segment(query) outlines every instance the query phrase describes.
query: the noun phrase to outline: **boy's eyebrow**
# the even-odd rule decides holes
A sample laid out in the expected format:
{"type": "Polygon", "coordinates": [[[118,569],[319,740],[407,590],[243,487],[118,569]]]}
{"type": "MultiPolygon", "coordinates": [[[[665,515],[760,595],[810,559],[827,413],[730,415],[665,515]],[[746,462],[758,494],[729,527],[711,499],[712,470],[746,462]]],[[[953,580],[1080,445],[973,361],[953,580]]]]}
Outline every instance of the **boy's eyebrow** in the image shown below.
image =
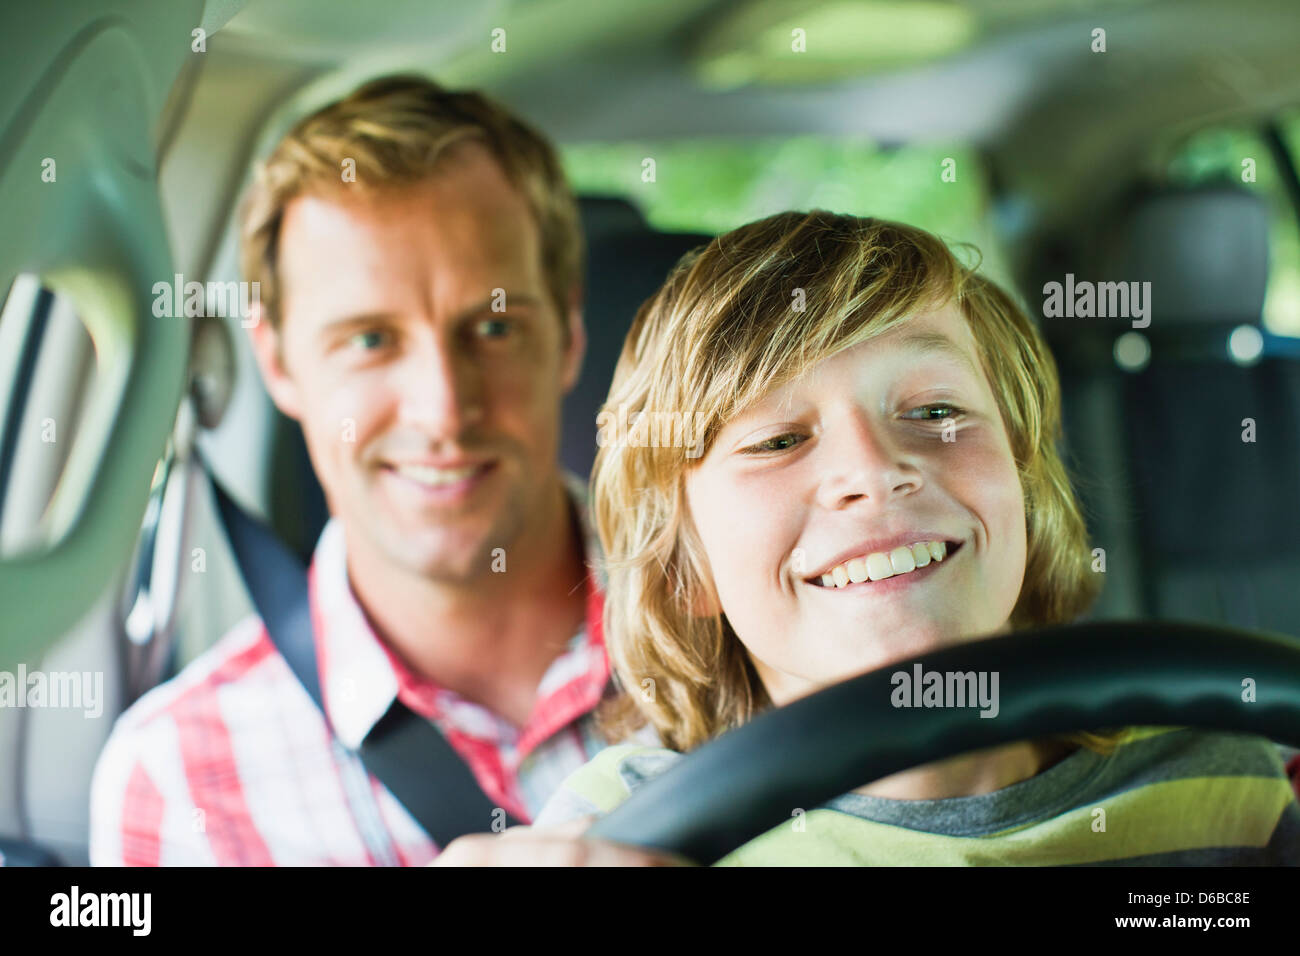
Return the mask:
{"type": "Polygon", "coordinates": [[[977,376],[981,373],[967,351],[963,349],[943,333],[931,331],[917,331],[900,336],[899,344],[914,352],[923,353],[939,353],[955,360],[977,376]]]}

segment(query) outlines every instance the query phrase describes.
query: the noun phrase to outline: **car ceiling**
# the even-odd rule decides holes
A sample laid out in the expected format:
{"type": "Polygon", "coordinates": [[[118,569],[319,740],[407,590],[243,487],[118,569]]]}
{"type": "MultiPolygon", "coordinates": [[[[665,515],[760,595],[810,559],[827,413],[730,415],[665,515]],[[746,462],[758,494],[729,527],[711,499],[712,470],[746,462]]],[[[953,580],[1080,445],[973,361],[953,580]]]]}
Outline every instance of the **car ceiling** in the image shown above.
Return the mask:
{"type": "Polygon", "coordinates": [[[313,0],[221,1],[208,3],[206,22],[223,26],[212,39],[202,82],[226,84],[219,98],[222,111],[238,110],[242,96],[249,116],[302,111],[377,73],[411,69],[430,73],[448,85],[472,85],[494,94],[561,142],[798,135],[864,136],[881,143],[964,142],[982,147],[999,180],[1025,198],[1039,224],[1065,223],[1127,185],[1157,141],[1206,123],[1257,118],[1300,103],[1295,39],[1300,36],[1300,5],[1290,0],[1137,0],[868,0],[816,3],[811,0],[662,0],[610,3],[599,0],[494,0],[474,4],[400,0],[327,6],[313,0]],[[807,22],[807,53],[789,53],[790,30],[807,22]],[[506,28],[506,53],[492,53],[490,42],[494,27],[506,28]],[[1093,28],[1107,30],[1107,53],[1090,52],[1093,28]]]}

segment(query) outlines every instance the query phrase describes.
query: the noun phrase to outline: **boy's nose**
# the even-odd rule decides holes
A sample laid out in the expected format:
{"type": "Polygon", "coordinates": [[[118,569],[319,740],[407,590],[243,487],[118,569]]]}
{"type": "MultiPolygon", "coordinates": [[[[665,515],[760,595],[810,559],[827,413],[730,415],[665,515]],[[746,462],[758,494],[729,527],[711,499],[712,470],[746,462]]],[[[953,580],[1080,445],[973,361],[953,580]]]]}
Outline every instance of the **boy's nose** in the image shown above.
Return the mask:
{"type": "Polygon", "coordinates": [[[919,490],[922,484],[921,472],[899,444],[890,438],[887,427],[862,410],[856,410],[830,425],[823,434],[825,453],[824,475],[818,495],[821,505],[831,511],[843,508],[865,499],[880,505],[919,490]]]}

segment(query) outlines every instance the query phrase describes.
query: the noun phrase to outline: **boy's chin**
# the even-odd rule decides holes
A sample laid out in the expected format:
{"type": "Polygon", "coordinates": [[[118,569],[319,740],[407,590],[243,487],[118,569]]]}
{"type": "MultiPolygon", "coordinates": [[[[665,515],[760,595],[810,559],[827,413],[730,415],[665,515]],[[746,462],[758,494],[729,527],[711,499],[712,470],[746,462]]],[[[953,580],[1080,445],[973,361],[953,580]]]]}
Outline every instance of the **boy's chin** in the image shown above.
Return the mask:
{"type": "Polygon", "coordinates": [[[826,675],[830,684],[854,675],[880,669],[925,655],[959,643],[965,639],[958,628],[938,622],[926,622],[905,628],[876,630],[840,644],[834,650],[828,649],[828,657],[839,660],[833,672],[826,675]]]}

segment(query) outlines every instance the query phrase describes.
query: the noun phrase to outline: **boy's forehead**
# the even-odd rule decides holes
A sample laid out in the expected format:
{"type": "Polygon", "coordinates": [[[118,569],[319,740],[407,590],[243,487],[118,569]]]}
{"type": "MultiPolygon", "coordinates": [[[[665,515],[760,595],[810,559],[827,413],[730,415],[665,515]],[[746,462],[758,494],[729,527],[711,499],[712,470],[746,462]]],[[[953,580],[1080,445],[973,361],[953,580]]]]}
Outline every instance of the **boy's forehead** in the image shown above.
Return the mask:
{"type": "Polygon", "coordinates": [[[955,303],[949,302],[909,317],[874,341],[877,348],[892,347],[922,355],[933,354],[953,359],[966,366],[974,373],[979,373],[978,350],[974,335],[967,320],[955,303]]]}
{"type": "Polygon", "coordinates": [[[748,411],[770,404],[782,404],[793,399],[800,387],[815,383],[818,379],[865,362],[885,361],[896,356],[901,361],[931,357],[950,360],[982,379],[977,343],[966,319],[955,303],[950,302],[918,311],[903,318],[886,330],[817,362],[803,375],[782,383],[754,403],[748,411]]]}

